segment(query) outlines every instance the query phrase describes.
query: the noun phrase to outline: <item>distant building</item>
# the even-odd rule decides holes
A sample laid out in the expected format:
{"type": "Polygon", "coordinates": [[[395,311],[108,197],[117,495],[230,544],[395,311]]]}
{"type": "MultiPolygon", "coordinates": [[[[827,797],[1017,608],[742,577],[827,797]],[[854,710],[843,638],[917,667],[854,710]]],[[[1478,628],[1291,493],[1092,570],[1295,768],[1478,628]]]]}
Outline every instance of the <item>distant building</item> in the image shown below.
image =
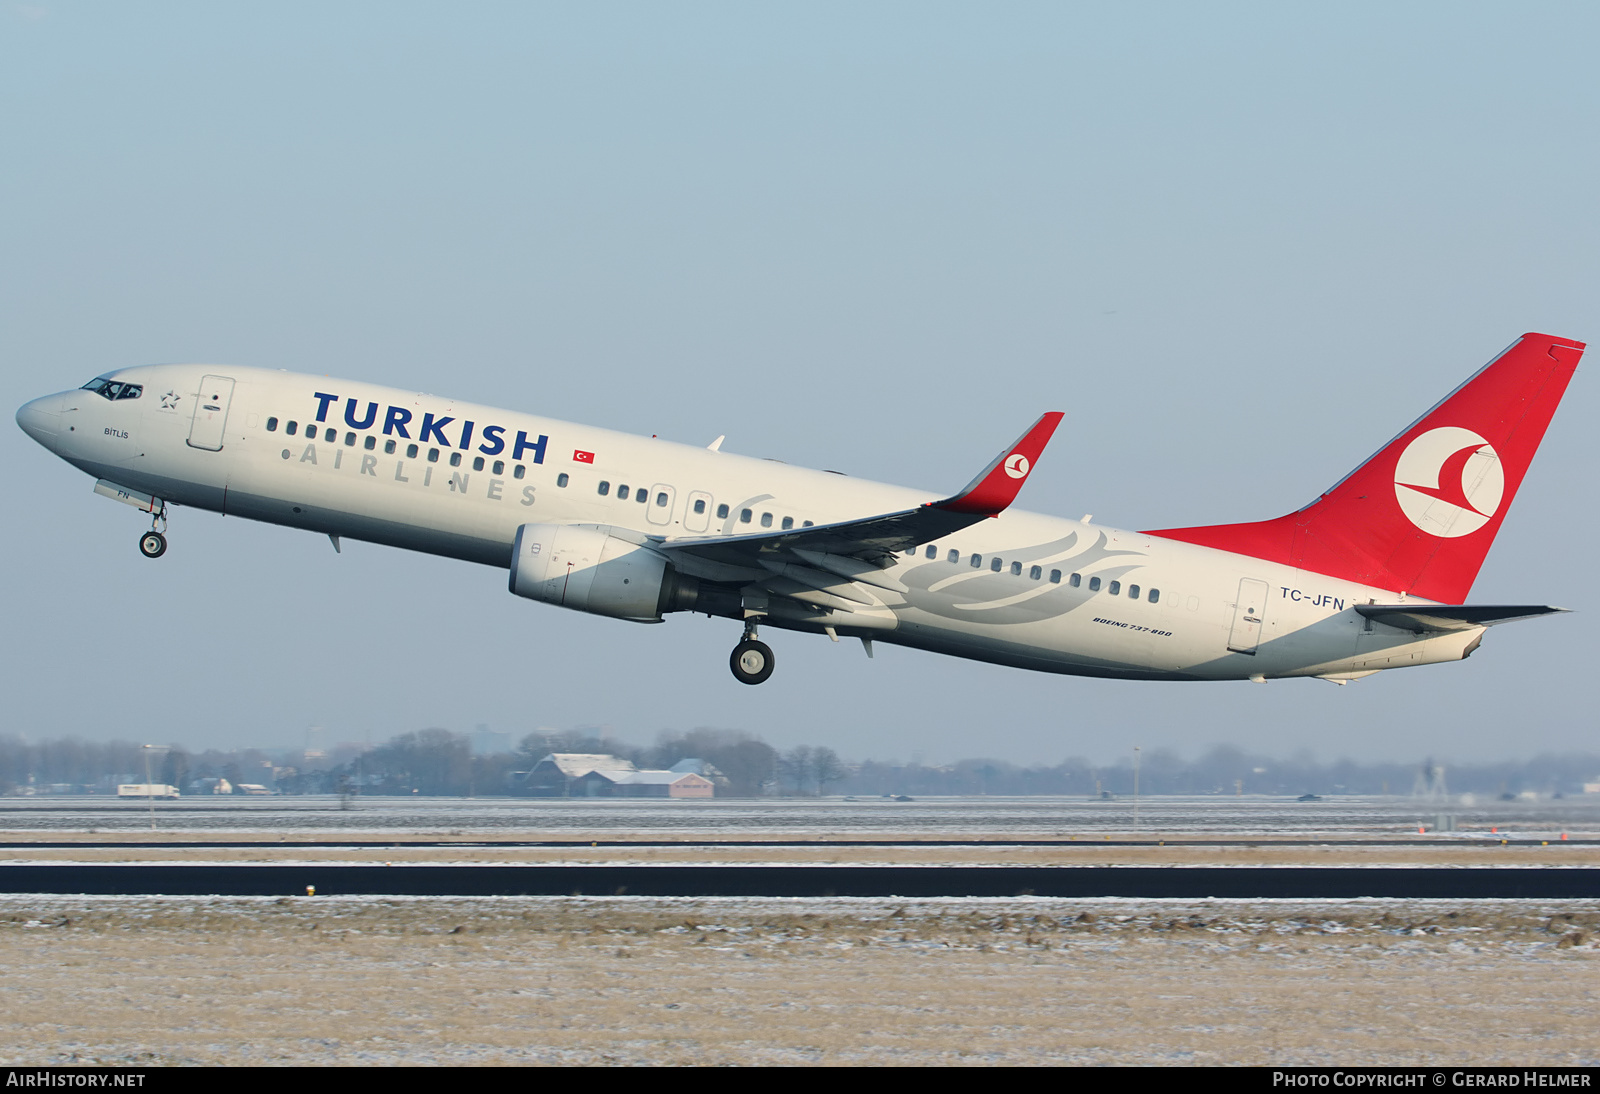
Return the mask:
{"type": "Polygon", "coordinates": [[[634,771],[615,783],[613,791],[615,796],[632,797],[710,798],[714,796],[715,785],[711,780],[692,772],[662,771],[646,771],[634,771]]]}
{"type": "Polygon", "coordinates": [[[486,724],[478,724],[470,739],[471,753],[476,756],[485,756],[512,751],[511,735],[507,732],[498,732],[490,730],[486,724]]]}
{"type": "Polygon", "coordinates": [[[530,771],[510,773],[507,786],[512,792],[544,797],[645,797],[709,798],[714,796],[714,782],[691,771],[641,771],[630,762],[608,754],[552,753],[543,758],[530,771]]]}

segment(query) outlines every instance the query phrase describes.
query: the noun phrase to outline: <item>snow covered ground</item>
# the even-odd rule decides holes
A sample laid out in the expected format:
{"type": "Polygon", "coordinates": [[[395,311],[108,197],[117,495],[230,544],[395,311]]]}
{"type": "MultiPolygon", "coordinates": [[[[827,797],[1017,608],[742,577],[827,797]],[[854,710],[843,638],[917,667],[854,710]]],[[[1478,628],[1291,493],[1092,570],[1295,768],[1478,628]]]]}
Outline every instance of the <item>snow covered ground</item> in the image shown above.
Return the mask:
{"type": "Polygon", "coordinates": [[[1243,1064],[1600,1064],[1592,1017],[1600,1000],[1600,908],[1526,902],[1177,902],[1025,899],[932,901],[586,898],[363,899],[0,897],[1,1056],[7,1064],[798,1064],[1238,1063],[1243,1064]]]}

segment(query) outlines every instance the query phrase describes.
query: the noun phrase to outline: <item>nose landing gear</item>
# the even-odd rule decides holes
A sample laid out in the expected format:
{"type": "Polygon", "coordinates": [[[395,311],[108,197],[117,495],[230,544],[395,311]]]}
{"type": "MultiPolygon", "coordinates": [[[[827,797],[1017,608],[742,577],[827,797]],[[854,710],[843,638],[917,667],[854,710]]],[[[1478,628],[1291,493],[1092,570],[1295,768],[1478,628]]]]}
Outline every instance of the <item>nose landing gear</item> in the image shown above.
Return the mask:
{"type": "Polygon", "coordinates": [[[755,627],[746,627],[744,638],[734,649],[730,657],[730,667],[735,678],[743,684],[756,685],[764,682],[772,675],[775,665],[775,657],[770,647],[755,638],[755,627]]]}
{"type": "Polygon", "coordinates": [[[152,559],[161,557],[167,549],[167,542],[164,532],[167,524],[165,506],[153,513],[153,522],[152,529],[141,536],[139,542],[139,550],[144,556],[152,559]]]}

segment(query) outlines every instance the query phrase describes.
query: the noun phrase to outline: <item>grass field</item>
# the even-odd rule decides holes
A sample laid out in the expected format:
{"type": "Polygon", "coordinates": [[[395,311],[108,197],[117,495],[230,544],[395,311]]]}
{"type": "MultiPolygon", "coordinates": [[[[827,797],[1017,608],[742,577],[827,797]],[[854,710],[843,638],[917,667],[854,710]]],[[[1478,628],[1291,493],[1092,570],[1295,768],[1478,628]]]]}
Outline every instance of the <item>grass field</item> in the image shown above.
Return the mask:
{"type": "Polygon", "coordinates": [[[1042,1063],[1431,1064],[1600,1064],[1594,1015],[1600,1002],[1600,908],[1527,902],[1183,902],[1008,900],[881,901],[580,898],[89,898],[0,896],[0,1057],[10,1064],[1035,1064],[1042,1063]]]}

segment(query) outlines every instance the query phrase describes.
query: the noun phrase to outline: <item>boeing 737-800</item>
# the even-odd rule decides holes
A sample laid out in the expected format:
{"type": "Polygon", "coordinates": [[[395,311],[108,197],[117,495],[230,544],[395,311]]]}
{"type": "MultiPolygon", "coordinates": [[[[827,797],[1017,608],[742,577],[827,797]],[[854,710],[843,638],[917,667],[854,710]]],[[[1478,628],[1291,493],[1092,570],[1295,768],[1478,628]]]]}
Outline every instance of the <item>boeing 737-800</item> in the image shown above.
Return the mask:
{"type": "Polygon", "coordinates": [[[164,553],[168,506],[187,505],[325,534],[422,551],[509,569],[511,593],[571,609],[653,624],[674,611],[732,618],[744,628],[730,665],[743,684],[766,681],[775,662],[757,627],[785,629],[891,643],[1039,671],[1145,680],[1262,679],[1311,676],[1344,683],[1380,670],[1463,659],[1478,647],[1487,626],[1563,609],[1463,604],[1585,347],[1575,341],[1528,333],[1310,505],[1272,521],[1134,532],[1010,509],[1063,415],[1049,412],[949,498],[733,454],[646,438],[361,383],[250,368],[163,364],[110,371],[73,390],[31,401],[17,412],[18,424],[40,444],[96,479],[95,490],[152,515],[139,548],[152,559],[164,553]]]}

